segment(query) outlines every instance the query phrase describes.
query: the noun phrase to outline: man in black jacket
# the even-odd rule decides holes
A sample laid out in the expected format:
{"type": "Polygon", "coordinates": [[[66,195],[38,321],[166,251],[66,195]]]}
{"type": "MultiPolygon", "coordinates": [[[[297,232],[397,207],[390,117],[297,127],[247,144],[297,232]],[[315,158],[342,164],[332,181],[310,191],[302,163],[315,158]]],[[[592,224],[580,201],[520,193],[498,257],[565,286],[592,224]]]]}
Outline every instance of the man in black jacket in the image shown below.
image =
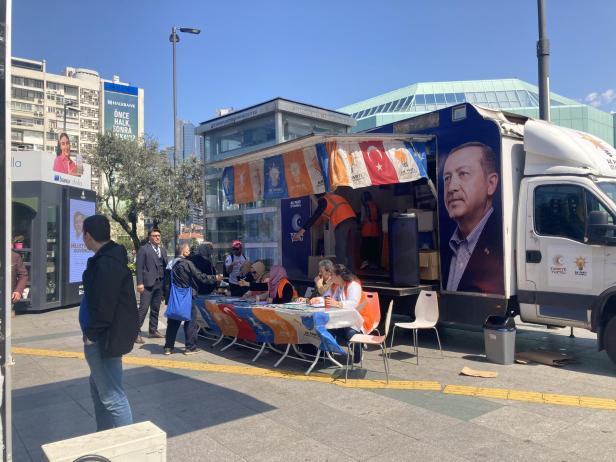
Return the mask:
{"type": "Polygon", "coordinates": [[[185,344],[184,355],[190,355],[198,352],[197,343],[197,337],[199,329],[197,322],[197,308],[194,301],[200,286],[209,286],[213,289],[222,279],[222,275],[217,275],[212,271],[208,274],[198,270],[194,263],[187,258],[191,252],[188,243],[178,246],[177,252],[180,257],[175,263],[171,270],[171,283],[179,288],[191,288],[192,295],[191,318],[189,321],[181,321],[169,317],[167,321],[167,327],[165,339],[164,352],[165,355],[170,355],[173,351],[178,330],[182,322],[184,322],[185,344]]]}
{"type": "Polygon", "coordinates": [[[135,293],[125,248],[110,240],[110,225],[108,219],[101,215],[92,215],[83,222],[83,239],[87,248],[95,253],[88,261],[83,276],[84,293],[79,314],[79,319],[83,334],[85,357],[90,368],[90,384],[98,431],[126,425],[132,424],[132,412],[125,392],[122,385],[122,356],[132,350],[137,335],[138,317],[135,293]]]}

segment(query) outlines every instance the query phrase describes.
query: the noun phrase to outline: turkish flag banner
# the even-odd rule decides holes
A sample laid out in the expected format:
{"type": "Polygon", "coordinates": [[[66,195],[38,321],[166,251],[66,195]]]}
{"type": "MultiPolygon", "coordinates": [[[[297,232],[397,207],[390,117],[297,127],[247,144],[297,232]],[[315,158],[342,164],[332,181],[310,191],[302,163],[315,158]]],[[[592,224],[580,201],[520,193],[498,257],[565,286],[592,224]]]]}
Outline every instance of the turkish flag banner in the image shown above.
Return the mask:
{"type": "Polygon", "coordinates": [[[368,141],[359,143],[363,156],[365,165],[371,179],[372,185],[382,185],[398,183],[399,181],[396,171],[381,141],[368,141]]]}

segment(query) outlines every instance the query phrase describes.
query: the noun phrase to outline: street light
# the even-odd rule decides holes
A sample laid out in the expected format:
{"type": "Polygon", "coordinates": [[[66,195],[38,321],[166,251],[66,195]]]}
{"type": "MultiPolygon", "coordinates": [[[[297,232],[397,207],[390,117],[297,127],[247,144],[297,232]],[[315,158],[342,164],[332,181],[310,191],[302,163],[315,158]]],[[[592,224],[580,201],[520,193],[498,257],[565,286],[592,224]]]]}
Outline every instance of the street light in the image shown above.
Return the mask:
{"type": "MultiPolygon", "coordinates": [[[[176,45],[180,40],[177,32],[187,33],[197,35],[202,31],[200,29],[184,27],[172,26],[171,33],[169,40],[172,44],[173,68],[173,134],[174,140],[173,163],[174,174],[176,169],[177,149],[177,108],[176,85],[176,45]]],[[[179,225],[178,220],[175,220],[174,225],[174,247],[177,248],[178,240],[178,229],[179,225]]]]}

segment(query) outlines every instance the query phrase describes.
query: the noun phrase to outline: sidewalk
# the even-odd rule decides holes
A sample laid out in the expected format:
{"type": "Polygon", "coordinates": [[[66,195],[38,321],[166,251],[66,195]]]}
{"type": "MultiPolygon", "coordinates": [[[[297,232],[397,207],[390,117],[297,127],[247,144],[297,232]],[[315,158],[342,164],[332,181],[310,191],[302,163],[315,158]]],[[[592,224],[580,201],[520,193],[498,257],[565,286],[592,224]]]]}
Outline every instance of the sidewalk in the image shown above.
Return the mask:
{"type": "MultiPolygon", "coordinates": [[[[168,433],[168,461],[228,460],[232,461],[367,460],[555,460],[559,461],[612,460],[616,449],[616,410],[597,409],[588,405],[599,401],[580,401],[584,406],[544,404],[526,401],[448,394],[447,384],[474,388],[461,390],[470,395],[480,386],[487,396],[494,396],[495,389],[615,399],[615,367],[603,352],[597,354],[594,335],[576,328],[576,339],[568,339],[569,329],[555,331],[522,325],[518,331],[517,350],[540,348],[571,353],[579,362],[562,368],[539,365],[500,366],[483,361],[483,333],[443,329],[441,338],[446,358],[441,359],[432,333],[420,336],[420,365],[416,366],[409,334],[397,334],[391,362],[392,380],[401,380],[407,389],[385,388],[351,388],[327,378],[340,373],[320,363],[311,380],[303,380],[307,364],[287,359],[278,369],[299,375],[270,373],[278,355],[270,352],[251,364],[255,352],[234,347],[220,353],[221,344],[213,350],[210,342],[201,343],[204,350],[195,356],[162,355],[163,340],[149,340],[130,354],[125,362],[125,383],[136,421],[150,420],[168,433]],[[496,379],[480,379],[458,375],[463,366],[499,372],[496,379]],[[438,383],[435,391],[408,389],[410,383],[438,383]]],[[[22,315],[13,320],[13,344],[15,348],[49,350],[32,354],[16,353],[13,377],[13,461],[40,461],[42,444],[96,431],[84,359],[61,357],[63,352],[82,352],[76,308],[40,314],[22,315]]],[[[364,364],[368,371],[361,371],[353,377],[369,379],[373,385],[382,387],[382,359],[377,351],[369,351],[364,364]]],[[[556,395],[541,395],[555,402],[572,403],[556,395]]]]}

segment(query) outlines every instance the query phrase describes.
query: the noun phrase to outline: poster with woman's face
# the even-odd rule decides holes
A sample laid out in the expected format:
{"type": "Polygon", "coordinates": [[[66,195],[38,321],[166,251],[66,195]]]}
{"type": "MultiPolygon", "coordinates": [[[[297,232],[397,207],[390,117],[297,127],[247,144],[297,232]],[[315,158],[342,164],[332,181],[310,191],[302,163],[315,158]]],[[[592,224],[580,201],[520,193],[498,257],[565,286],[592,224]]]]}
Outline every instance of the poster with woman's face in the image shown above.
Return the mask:
{"type": "Polygon", "coordinates": [[[61,133],[58,137],[57,143],[56,156],[53,166],[53,170],[56,172],[76,176],[81,176],[83,172],[83,165],[81,162],[81,156],[76,156],[79,158],[77,162],[71,155],[71,144],[69,136],[65,133],[61,133]]]}

